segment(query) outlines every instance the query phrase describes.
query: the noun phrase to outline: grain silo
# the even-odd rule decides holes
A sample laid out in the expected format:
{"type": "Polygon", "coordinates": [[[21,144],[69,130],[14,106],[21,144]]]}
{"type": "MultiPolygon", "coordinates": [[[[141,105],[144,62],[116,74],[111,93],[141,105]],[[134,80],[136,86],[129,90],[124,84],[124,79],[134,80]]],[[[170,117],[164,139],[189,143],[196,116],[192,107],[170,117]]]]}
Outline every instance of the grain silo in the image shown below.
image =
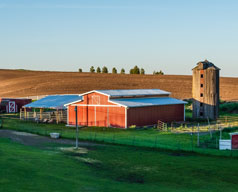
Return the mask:
{"type": "Polygon", "coordinates": [[[217,119],[219,115],[219,71],[221,70],[212,63],[206,60],[205,61],[197,63],[197,65],[193,70],[193,83],[192,87],[193,105],[193,118],[202,118],[217,119]]]}

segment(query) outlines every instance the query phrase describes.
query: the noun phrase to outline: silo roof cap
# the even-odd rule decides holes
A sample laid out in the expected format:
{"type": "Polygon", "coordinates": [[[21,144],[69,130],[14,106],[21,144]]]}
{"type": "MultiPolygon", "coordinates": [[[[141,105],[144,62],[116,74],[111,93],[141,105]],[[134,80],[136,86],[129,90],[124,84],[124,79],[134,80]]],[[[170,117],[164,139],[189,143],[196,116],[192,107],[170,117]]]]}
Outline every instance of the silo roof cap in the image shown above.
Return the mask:
{"type": "Polygon", "coordinates": [[[192,69],[195,70],[193,69],[200,70],[204,70],[210,68],[208,69],[220,70],[220,68],[219,68],[213,64],[214,63],[207,61],[209,60],[204,60],[206,61],[202,61],[198,62],[196,67],[192,69]]]}

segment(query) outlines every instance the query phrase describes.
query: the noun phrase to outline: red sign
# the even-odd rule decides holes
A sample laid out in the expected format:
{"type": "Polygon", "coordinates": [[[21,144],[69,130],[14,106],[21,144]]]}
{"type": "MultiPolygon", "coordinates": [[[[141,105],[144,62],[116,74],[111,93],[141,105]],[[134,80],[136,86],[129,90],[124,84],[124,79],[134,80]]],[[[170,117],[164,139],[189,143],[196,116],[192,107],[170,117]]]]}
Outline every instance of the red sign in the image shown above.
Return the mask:
{"type": "Polygon", "coordinates": [[[238,135],[232,135],[232,149],[238,149],[238,135]]]}

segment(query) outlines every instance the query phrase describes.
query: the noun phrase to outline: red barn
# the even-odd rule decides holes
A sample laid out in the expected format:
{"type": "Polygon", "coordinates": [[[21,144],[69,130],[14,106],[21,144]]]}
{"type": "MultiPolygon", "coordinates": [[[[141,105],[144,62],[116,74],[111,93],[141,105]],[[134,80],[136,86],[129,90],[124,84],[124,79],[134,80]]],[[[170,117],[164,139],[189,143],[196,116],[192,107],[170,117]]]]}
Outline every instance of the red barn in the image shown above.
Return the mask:
{"type": "Polygon", "coordinates": [[[32,102],[32,99],[28,99],[14,98],[0,98],[0,112],[9,113],[15,113],[19,112],[22,107],[27,104],[32,102]]]}
{"type": "Polygon", "coordinates": [[[140,126],[152,125],[157,124],[158,120],[165,122],[184,121],[185,115],[184,106],[186,102],[173,98],[169,97],[170,93],[162,90],[156,89],[136,89],[132,90],[96,90],[92,91],[82,94],[82,100],[80,101],[71,103],[66,105],[68,109],[67,121],[68,125],[76,125],[75,108],[77,106],[78,114],[78,124],[81,125],[91,126],[114,127],[126,128],[133,125],[140,126]]]}

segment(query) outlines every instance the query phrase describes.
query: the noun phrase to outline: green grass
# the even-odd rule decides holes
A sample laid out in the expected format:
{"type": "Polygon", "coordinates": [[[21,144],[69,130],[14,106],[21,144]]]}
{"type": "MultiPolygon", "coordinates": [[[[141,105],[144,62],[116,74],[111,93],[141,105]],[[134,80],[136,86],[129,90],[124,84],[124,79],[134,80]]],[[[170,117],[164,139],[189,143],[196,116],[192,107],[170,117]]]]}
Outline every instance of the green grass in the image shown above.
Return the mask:
{"type": "Polygon", "coordinates": [[[238,168],[237,159],[231,158],[208,156],[198,155],[193,153],[166,151],[138,147],[120,146],[107,145],[90,147],[88,154],[78,156],[70,154],[64,153],[58,150],[59,145],[48,145],[48,149],[43,149],[35,148],[14,143],[7,139],[0,139],[0,191],[9,192],[13,192],[17,191],[22,192],[34,191],[55,192],[85,191],[112,192],[130,192],[134,191],[141,192],[152,192],[159,191],[168,192],[173,191],[184,192],[197,191],[201,192],[224,191],[237,191],[237,176],[238,168]],[[97,163],[84,162],[75,158],[98,160],[97,163]]]}
{"type": "MultiPolygon", "coordinates": [[[[79,132],[79,138],[82,140],[86,140],[95,142],[112,143],[112,144],[129,145],[145,147],[166,149],[175,150],[194,151],[199,153],[216,155],[227,156],[238,156],[238,151],[220,151],[215,148],[218,148],[219,132],[213,133],[213,138],[211,139],[209,134],[204,134],[200,135],[200,147],[197,147],[197,134],[179,133],[177,134],[169,132],[161,132],[153,129],[143,130],[127,129],[127,130],[115,128],[108,128],[90,127],[85,128],[81,128],[79,132]]],[[[49,136],[50,132],[60,132],[62,137],[70,139],[75,139],[75,128],[69,128],[62,124],[57,125],[55,124],[37,124],[33,122],[7,118],[4,119],[3,128],[34,133],[41,135],[45,135],[49,136]]],[[[236,131],[238,128],[233,128],[228,131],[236,131]]],[[[229,134],[227,132],[226,136],[229,134]]]]}

